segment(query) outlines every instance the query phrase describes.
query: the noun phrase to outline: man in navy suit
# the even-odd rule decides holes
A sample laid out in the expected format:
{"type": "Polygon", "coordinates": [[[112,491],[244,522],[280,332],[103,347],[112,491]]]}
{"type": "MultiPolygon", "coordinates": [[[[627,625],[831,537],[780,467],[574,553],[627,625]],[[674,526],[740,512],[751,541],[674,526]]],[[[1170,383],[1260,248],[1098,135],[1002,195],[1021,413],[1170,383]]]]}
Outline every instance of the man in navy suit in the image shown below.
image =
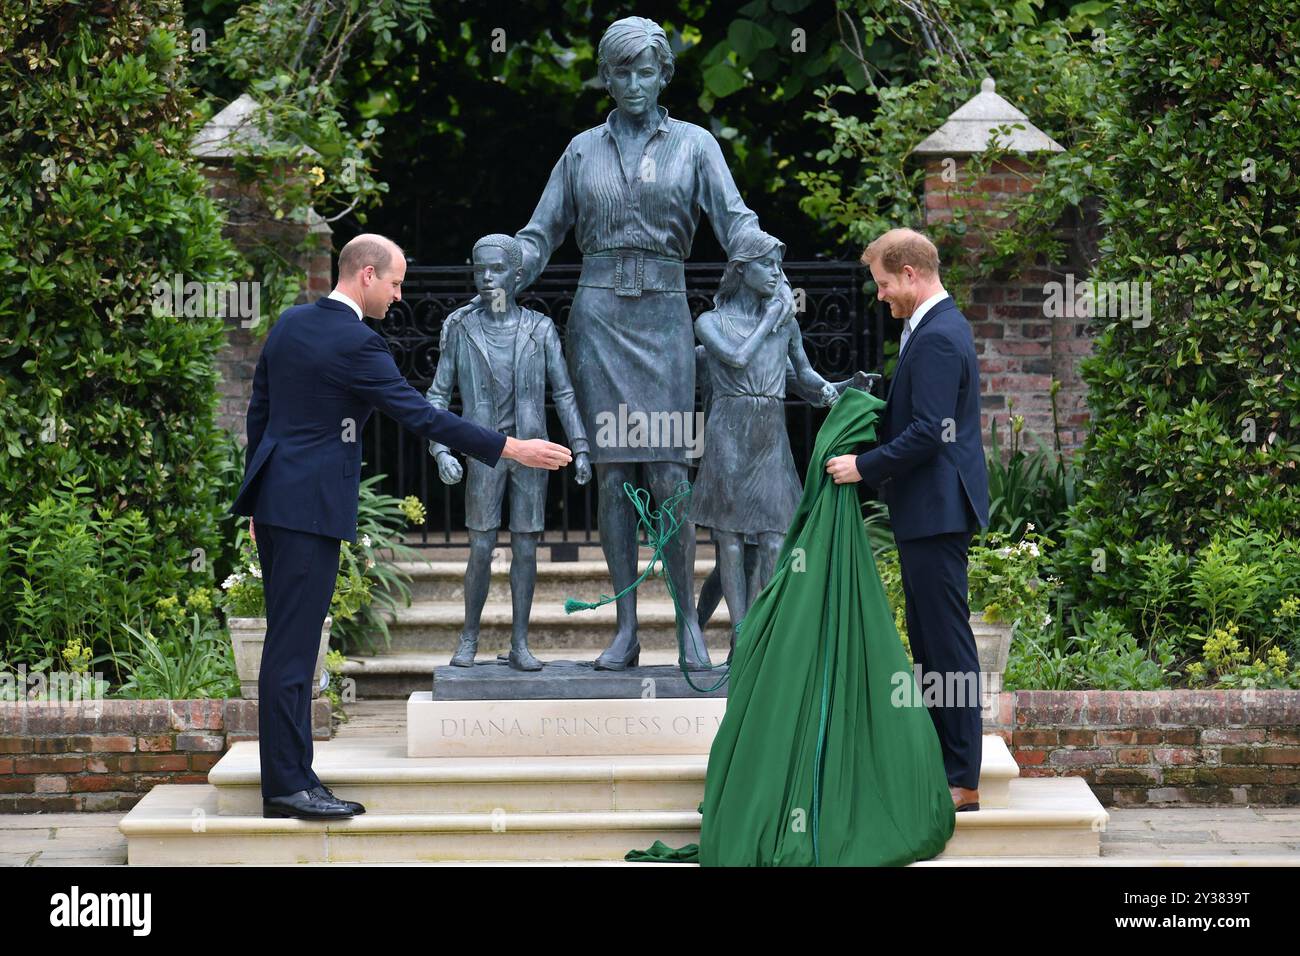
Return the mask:
{"type": "Polygon", "coordinates": [[[542,439],[520,440],[479,426],[432,405],[400,374],[385,340],[362,321],[363,317],[382,318],[399,296],[406,267],[400,248],[382,236],[363,233],[339,252],[337,286],[326,298],[286,310],[269,333],[256,368],[247,418],[246,473],[231,513],[248,516],[262,567],[267,623],[259,681],[259,743],[264,817],[328,819],[365,812],[360,803],[338,800],[312,771],[311,686],[323,623],[336,585],[341,540],[356,541],[362,429],[375,407],[425,440],[447,445],[492,466],[502,457],[527,466],[555,470],[572,460],[567,448],[542,439]]]}
{"type": "Polygon", "coordinates": [[[889,303],[893,317],[906,319],[897,365],[888,391],[877,446],[861,454],[832,457],[825,468],[838,484],[862,480],[877,488],[888,507],[899,554],[910,648],[925,681],[928,674],[942,680],[943,703],[929,709],[939,737],[955,809],[977,810],[982,748],[980,680],[977,650],[969,624],[967,568],[969,544],[975,532],[988,525],[988,481],[981,436],[979,366],[970,325],[940,282],[937,248],[926,237],[910,229],[894,229],[869,243],[862,257],[878,287],[878,299],[889,303]]]}

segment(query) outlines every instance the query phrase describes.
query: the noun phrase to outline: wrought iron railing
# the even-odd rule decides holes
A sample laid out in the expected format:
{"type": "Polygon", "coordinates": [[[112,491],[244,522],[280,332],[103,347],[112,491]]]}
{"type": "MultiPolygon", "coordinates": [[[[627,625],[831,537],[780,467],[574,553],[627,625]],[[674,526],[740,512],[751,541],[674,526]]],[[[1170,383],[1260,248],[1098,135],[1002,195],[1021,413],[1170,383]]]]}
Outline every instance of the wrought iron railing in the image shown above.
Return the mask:
{"type": "MultiPolygon", "coordinates": [[[[793,287],[804,292],[800,324],[808,357],[819,373],[832,380],[847,378],[856,370],[879,371],[886,332],[883,313],[864,293],[867,270],[855,262],[786,262],[783,267],[793,287]]],[[[414,547],[441,547],[461,544],[452,535],[464,529],[464,481],[450,487],[442,483],[425,443],[378,412],[370,418],[363,435],[364,475],[385,474],[378,490],[400,497],[414,495],[424,502],[428,515],[425,531],[409,536],[414,547]]],[[[421,393],[429,387],[436,371],[440,330],[445,316],[474,296],[471,266],[408,267],[401,298],[374,327],[384,336],[402,373],[421,393]]],[[[569,469],[553,476],[549,486],[543,544],[595,542],[596,538],[595,481],[580,487],[569,469]]],[[[567,319],[577,285],[580,265],[551,265],[520,298],[521,305],[551,316],[564,341],[567,319]]],[[[789,395],[786,403],[791,449],[801,476],[805,472],[816,432],[827,413],[789,395]]],[[[710,309],[724,263],[686,263],[687,298],[693,317],[710,309]]],[[[563,431],[548,399],[548,427],[553,440],[563,441],[563,431]]]]}

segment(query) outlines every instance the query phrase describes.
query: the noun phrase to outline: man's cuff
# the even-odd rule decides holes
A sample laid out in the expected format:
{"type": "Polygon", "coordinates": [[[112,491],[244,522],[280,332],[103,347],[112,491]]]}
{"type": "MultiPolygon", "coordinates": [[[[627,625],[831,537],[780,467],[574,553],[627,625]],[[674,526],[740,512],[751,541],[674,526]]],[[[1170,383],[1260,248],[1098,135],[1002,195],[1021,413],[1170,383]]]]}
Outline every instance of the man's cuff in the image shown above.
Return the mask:
{"type": "Polygon", "coordinates": [[[857,456],[855,464],[862,481],[874,487],[880,483],[880,477],[876,472],[876,463],[879,458],[877,449],[872,449],[857,456]]]}

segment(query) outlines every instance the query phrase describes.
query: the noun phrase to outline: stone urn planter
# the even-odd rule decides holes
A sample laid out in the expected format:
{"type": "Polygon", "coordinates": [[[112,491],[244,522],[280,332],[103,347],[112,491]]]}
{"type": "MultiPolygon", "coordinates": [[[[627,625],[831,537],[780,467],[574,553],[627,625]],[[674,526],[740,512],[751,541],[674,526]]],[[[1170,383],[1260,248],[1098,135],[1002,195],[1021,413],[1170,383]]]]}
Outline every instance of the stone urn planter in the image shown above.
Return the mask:
{"type": "MultiPolygon", "coordinates": [[[[265,618],[245,618],[233,617],[228,620],[237,671],[241,686],[241,697],[247,699],[258,699],[258,682],[267,622],[265,618]]],[[[323,623],[319,648],[312,679],[312,698],[318,698],[321,688],[321,677],[328,648],[329,636],[333,619],[327,615],[323,623]]]]}
{"type": "Polygon", "coordinates": [[[995,695],[1001,693],[1003,675],[1007,664],[1012,634],[1012,624],[986,621],[983,610],[970,613],[970,624],[976,643],[980,669],[984,676],[984,691],[986,695],[995,695]]]}

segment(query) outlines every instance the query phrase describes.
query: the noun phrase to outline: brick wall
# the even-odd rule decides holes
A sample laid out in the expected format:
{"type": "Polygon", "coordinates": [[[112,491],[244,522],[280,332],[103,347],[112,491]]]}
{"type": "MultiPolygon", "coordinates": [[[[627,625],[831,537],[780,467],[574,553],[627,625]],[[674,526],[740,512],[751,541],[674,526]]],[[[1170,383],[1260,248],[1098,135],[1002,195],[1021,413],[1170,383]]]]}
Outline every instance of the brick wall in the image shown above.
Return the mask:
{"type": "MultiPolygon", "coordinates": [[[[328,293],[333,287],[330,227],[322,221],[312,224],[265,221],[268,217],[258,215],[258,202],[251,192],[238,186],[231,170],[223,166],[205,166],[204,171],[209,181],[210,191],[234,221],[249,224],[227,226],[224,233],[238,247],[242,248],[249,242],[248,231],[256,231],[258,242],[275,242],[300,263],[306,274],[305,291],[296,298],[298,303],[312,301],[328,293]],[[305,256],[293,252],[308,234],[317,235],[319,246],[305,256]]],[[[233,317],[226,319],[225,342],[214,363],[220,377],[219,384],[218,425],[238,435],[242,444],[246,443],[245,421],[256,363],[265,339],[265,329],[253,330],[243,328],[240,319],[233,317]]]]}
{"type": "MultiPolygon", "coordinates": [[[[208,771],[234,742],[258,739],[257,701],[212,699],[208,700],[101,700],[59,704],[0,702],[0,813],[53,812],[105,812],[131,809],[156,784],[206,783],[208,771]]],[[[329,700],[313,700],[313,739],[329,739],[331,731],[329,700]]]]}
{"type": "MultiPolygon", "coordinates": [[[[1069,449],[1080,447],[1087,433],[1086,387],[1078,373],[1078,361],[1092,351],[1092,340],[1082,319],[1048,317],[1043,306],[1045,283],[1062,280],[1066,271],[1083,277],[1088,271],[1073,242],[1068,242],[1070,261],[1054,272],[1036,264],[1028,264],[1011,275],[1002,275],[974,286],[970,301],[957,303],[971,323],[980,360],[983,436],[987,447],[991,419],[997,418],[1000,441],[1005,449],[1010,413],[1024,415],[1026,425],[1021,444],[1035,447],[1028,434],[1037,434],[1050,449],[1053,430],[1049,389],[1053,378],[1062,382],[1057,401],[1062,446],[1069,449]],[[1009,413],[1008,399],[1015,401],[1009,413]]],[[[1006,158],[976,182],[965,176],[965,158],[953,158],[945,178],[945,158],[933,158],[926,161],[925,210],[927,226],[952,220],[954,207],[989,212],[1031,189],[1037,174],[1033,166],[1019,158],[1006,158]]],[[[984,219],[987,229],[1015,228],[1011,220],[984,219]]],[[[968,246],[972,256],[979,256],[980,244],[973,231],[968,246]]],[[[1076,227],[1068,226],[1064,232],[1071,235],[1076,227]]]]}
{"type": "Polygon", "coordinates": [[[1300,805],[1300,691],[1168,691],[1145,692],[1093,691],[1021,691],[1004,694],[998,720],[985,722],[985,732],[1002,735],[1019,765],[1021,777],[1082,776],[1102,803],[1107,806],[1158,805],[1300,805]]]}

